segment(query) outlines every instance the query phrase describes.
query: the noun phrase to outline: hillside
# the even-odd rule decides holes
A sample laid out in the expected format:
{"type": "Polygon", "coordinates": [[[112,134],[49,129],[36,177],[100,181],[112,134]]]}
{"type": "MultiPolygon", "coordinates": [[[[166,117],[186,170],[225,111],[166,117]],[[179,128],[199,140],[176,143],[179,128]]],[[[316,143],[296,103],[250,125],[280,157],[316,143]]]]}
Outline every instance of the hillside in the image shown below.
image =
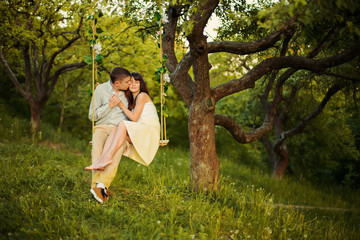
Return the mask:
{"type": "Polygon", "coordinates": [[[3,239],[174,239],[358,239],[360,235],[359,192],[329,186],[317,187],[305,182],[297,182],[292,179],[272,180],[267,173],[237,164],[228,159],[221,159],[221,189],[218,195],[195,194],[189,191],[189,152],[169,147],[161,148],[153,163],[147,168],[127,158],[123,158],[119,166],[118,173],[111,187],[112,194],[107,204],[101,205],[92,199],[89,190],[91,173],[83,170],[89,162],[90,157],[88,149],[82,152],[63,144],[12,142],[4,142],[0,143],[0,165],[3,171],[0,177],[1,191],[0,219],[1,223],[0,232],[3,239]],[[301,208],[296,205],[306,206],[301,208]]]}

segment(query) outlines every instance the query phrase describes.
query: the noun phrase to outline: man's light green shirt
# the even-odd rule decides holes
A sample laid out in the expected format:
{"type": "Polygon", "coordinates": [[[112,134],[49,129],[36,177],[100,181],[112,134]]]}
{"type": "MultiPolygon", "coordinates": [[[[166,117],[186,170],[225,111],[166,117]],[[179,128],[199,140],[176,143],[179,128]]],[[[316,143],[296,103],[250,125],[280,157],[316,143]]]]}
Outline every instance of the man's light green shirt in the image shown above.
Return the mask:
{"type": "MultiPolygon", "coordinates": [[[[116,106],[112,108],[109,107],[109,101],[111,96],[115,93],[112,88],[111,84],[109,79],[109,81],[101,84],[97,86],[94,93],[95,99],[94,98],[95,113],[95,117],[96,125],[101,124],[112,124],[116,125],[123,120],[127,120],[126,116],[119,106],[116,106]]],[[[118,96],[127,108],[128,102],[123,91],[120,91],[118,96]]],[[[89,119],[92,120],[93,106],[92,108],[93,99],[91,99],[89,110],[89,119]]]]}

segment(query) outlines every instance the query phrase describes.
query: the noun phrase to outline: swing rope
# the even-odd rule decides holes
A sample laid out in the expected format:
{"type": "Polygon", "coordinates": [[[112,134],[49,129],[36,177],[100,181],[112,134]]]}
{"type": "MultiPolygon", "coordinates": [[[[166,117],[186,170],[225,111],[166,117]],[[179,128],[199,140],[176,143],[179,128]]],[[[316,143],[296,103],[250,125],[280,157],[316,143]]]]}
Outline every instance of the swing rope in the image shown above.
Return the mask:
{"type": "MultiPolygon", "coordinates": [[[[165,101],[164,88],[164,76],[163,71],[161,71],[160,78],[160,96],[161,108],[160,113],[161,111],[161,118],[160,123],[161,121],[160,137],[160,141],[159,146],[165,146],[167,145],[169,141],[166,136],[166,118],[164,114],[164,110],[163,109],[165,101]]],[[[160,38],[160,58],[161,64],[163,61],[163,56],[162,37],[162,33],[161,24],[162,20],[160,20],[160,30],[159,34],[160,38]]]]}
{"type": "Polygon", "coordinates": [[[96,73],[96,77],[95,76],[95,72],[97,72],[97,62],[95,65],[95,36],[96,30],[95,17],[95,13],[94,11],[93,16],[94,16],[92,20],[93,24],[93,31],[92,38],[93,42],[92,53],[92,133],[94,133],[95,111],[94,99],[95,97],[94,92],[95,88],[95,77],[97,79],[97,75],[96,73]]]}

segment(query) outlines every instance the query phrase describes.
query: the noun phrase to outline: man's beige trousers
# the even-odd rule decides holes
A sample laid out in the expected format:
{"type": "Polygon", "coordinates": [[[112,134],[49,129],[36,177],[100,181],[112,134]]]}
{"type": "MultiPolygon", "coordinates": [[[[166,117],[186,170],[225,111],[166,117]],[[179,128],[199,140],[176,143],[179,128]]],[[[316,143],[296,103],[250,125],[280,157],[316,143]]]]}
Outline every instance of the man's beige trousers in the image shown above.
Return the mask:
{"type": "MultiPolygon", "coordinates": [[[[128,144],[123,144],[114,155],[113,162],[109,165],[102,171],[94,170],[92,172],[92,181],[91,188],[95,187],[97,183],[103,183],[108,189],[116,174],[119,162],[124,151],[127,145],[128,144]]],[[[100,124],[95,126],[94,131],[92,138],[92,163],[94,163],[100,156],[102,152],[105,143],[112,129],[117,126],[110,124],[100,124]]]]}

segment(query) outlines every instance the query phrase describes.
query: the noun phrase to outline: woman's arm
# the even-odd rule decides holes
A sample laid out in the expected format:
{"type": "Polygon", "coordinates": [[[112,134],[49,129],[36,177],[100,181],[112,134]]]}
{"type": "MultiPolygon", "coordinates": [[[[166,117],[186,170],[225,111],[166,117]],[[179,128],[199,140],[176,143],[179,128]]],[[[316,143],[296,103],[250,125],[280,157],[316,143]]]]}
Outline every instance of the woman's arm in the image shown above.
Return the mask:
{"type": "Polygon", "coordinates": [[[145,93],[139,93],[139,94],[136,100],[136,104],[134,110],[135,111],[131,111],[120,101],[118,105],[123,111],[129,119],[136,122],[139,119],[144,107],[145,103],[146,103],[150,100],[147,94],[145,93]]]}

